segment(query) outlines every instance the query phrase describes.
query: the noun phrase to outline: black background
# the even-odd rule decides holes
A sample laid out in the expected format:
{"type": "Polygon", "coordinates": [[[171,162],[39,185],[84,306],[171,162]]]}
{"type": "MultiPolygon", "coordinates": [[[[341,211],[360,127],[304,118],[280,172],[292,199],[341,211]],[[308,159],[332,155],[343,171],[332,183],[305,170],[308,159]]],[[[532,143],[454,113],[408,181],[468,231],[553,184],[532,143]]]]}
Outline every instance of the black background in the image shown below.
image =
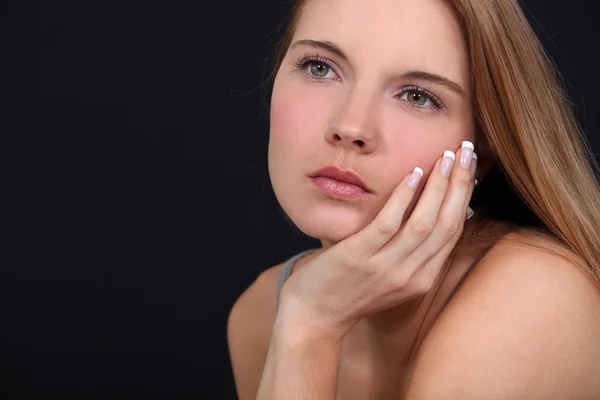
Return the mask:
{"type": "MultiPolygon", "coordinates": [[[[286,1],[189,2],[107,1],[15,1],[5,3],[1,22],[6,104],[3,108],[0,148],[4,202],[0,278],[0,395],[4,398],[45,398],[76,393],[81,398],[138,397],[236,399],[226,340],[226,318],[235,299],[262,270],[320,242],[298,234],[278,212],[267,172],[268,114],[262,99],[271,89],[263,85],[272,63],[277,30],[286,14],[286,1]]],[[[600,153],[597,72],[600,68],[597,21],[584,0],[564,1],[525,1],[529,17],[561,72],[578,117],[596,153],[600,153]]]]}

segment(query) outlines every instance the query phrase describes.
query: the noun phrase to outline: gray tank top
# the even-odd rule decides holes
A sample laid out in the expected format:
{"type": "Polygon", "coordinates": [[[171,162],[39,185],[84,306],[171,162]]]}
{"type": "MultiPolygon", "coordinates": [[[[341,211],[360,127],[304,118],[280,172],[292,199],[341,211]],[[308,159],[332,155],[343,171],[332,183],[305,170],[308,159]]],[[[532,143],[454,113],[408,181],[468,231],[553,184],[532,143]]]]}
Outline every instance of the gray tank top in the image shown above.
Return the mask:
{"type": "MultiPolygon", "coordinates": [[[[298,259],[314,251],[318,250],[318,248],[314,248],[303,251],[293,256],[286,261],[282,267],[279,277],[278,282],[276,301],[276,309],[278,308],[280,297],[281,288],[290,275],[294,265],[298,259]]],[[[481,253],[465,273],[449,297],[443,305],[442,310],[446,307],[449,302],[456,293],[468,275],[473,269],[474,267],[493,246],[494,245],[489,246],[483,251],[481,253]]]]}
{"type": "Polygon", "coordinates": [[[318,250],[318,247],[313,249],[309,249],[301,252],[293,256],[286,261],[282,267],[279,277],[278,282],[276,301],[276,309],[278,309],[279,302],[281,289],[286,280],[288,279],[295,264],[298,259],[314,251],[318,250]]]}

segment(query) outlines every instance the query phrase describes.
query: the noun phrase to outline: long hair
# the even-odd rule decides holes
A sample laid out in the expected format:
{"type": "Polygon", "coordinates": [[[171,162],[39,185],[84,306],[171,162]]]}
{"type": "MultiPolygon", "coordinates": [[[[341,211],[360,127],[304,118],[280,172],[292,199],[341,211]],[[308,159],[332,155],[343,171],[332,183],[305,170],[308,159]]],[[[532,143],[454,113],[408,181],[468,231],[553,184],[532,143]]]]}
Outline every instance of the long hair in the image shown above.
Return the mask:
{"type": "MultiPolygon", "coordinates": [[[[478,139],[486,139],[496,159],[493,168],[473,194],[471,206],[480,217],[510,222],[525,235],[527,241],[570,260],[585,270],[600,289],[600,186],[594,174],[600,169],[569,105],[557,72],[516,0],[450,0],[462,29],[469,53],[472,93],[472,105],[478,139]],[[535,241],[539,236],[550,241],[535,241]]],[[[271,85],[288,50],[306,0],[293,0],[288,17],[283,26],[283,34],[277,44],[274,66],[270,76],[271,85]]]]}

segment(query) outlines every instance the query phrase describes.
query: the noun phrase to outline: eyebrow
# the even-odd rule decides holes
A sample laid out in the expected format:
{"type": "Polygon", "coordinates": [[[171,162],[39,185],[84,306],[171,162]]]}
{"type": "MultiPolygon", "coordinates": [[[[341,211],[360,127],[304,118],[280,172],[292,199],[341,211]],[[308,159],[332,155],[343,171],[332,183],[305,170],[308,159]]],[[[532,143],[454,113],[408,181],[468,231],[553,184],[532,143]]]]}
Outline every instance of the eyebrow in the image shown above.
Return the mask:
{"type": "MultiPolygon", "coordinates": [[[[401,76],[407,78],[412,78],[431,82],[432,83],[442,85],[448,88],[454,92],[464,97],[467,97],[461,85],[441,75],[419,70],[414,70],[402,74],[401,76]]],[[[345,53],[336,45],[329,41],[321,41],[305,39],[296,41],[290,46],[290,50],[301,46],[305,46],[324,49],[334,54],[348,63],[349,60],[345,53]]]]}

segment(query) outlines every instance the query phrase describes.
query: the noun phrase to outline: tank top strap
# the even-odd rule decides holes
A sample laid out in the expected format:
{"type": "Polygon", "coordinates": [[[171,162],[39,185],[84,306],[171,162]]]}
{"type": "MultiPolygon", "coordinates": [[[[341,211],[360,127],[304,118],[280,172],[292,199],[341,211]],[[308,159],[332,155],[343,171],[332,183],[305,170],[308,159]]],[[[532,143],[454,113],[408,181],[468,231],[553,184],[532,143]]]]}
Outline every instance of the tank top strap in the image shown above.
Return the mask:
{"type": "Polygon", "coordinates": [[[279,275],[277,290],[276,303],[276,311],[279,305],[280,293],[282,288],[286,280],[288,279],[295,264],[300,258],[314,251],[318,250],[318,247],[313,249],[309,249],[301,252],[289,258],[283,265],[279,275]]]}

